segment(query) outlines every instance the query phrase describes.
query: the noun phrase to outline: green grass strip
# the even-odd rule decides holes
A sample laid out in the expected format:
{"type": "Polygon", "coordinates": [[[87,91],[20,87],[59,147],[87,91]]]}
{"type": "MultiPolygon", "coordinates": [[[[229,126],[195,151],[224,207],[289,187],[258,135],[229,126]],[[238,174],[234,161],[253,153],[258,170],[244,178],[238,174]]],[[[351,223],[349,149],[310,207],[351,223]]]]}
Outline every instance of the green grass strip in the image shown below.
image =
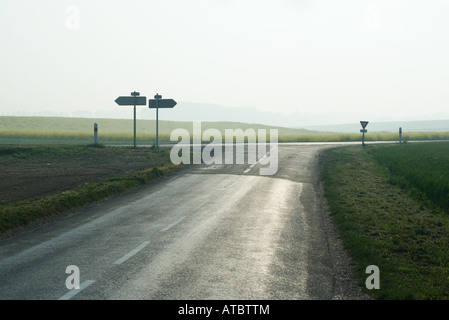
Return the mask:
{"type": "Polygon", "coordinates": [[[425,204],[430,205],[434,205],[449,214],[449,142],[435,142],[433,143],[416,143],[397,146],[392,146],[377,148],[373,148],[370,151],[373,157],[381,164],[388,168],[390,175],[390,183],[397,185],[409,192],[411,196],[420,200],[425,204]]]}

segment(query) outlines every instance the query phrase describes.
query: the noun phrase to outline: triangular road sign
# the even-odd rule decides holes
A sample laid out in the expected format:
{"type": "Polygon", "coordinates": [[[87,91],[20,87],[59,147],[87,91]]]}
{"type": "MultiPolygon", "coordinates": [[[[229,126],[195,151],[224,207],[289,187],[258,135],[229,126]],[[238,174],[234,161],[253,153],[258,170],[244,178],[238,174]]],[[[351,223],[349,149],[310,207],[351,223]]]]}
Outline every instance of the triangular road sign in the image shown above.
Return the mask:
{"type": "Polygon", "coordinates": [[[365,128],[369,122],[367,121],[360,121],[362,128],[365,129],[365,128]]]}

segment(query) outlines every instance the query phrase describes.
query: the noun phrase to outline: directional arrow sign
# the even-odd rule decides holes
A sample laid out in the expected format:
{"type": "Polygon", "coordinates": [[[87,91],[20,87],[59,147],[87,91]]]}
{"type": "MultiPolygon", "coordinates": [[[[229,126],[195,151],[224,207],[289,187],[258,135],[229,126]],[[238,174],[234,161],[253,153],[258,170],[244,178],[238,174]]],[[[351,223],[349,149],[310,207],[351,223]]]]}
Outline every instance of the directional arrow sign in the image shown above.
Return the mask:
{"type": "Polygon", "coordinates": [[[148,100],[149,106],[149,108],[172,108],[178,103],[172,99],[150,99],[148,100]]]}
{"type": "Polygon", "coordinates": [[[366,127],[369,122],[367,121],[360,121],[361,125],[363,129],[366,127]]]}
{"type": "Polygon", "coordinates": [[[139,96],[135,97],[131,96],[120,96],[114,101],[119,105],[146,105],[146,97],[144,96],[139,96]]]}

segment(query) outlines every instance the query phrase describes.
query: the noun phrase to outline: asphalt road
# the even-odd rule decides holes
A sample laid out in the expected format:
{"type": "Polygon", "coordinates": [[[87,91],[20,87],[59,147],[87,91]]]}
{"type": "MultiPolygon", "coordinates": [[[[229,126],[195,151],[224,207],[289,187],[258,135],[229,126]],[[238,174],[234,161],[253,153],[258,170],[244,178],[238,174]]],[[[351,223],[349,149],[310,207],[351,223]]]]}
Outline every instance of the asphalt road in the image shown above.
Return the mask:
{"type": "Polygon", "coordinates": [[[318,173],[319,151],[333,144],[279,144],[279,168],[274,176],[259,176],[261,164],[219,165],[191,165],[154,183],[125,194],[79,209],[1,241],[0,246],[0,299],[196,299],[278,299],[289,300],[312,299],[364,299],[351,275],[350,264],[326,212],[318,173]],[[68,289],[65,282],[75,274],[65,272],[68,266],[78,266],[81,289],[68,289]]]}

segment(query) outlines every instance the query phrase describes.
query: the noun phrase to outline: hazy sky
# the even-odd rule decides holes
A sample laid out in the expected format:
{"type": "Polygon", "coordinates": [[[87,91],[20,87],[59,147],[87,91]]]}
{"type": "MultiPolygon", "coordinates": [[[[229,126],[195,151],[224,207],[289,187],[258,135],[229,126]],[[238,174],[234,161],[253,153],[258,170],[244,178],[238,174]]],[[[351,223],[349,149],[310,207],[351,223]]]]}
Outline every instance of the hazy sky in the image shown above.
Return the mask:
{"type": "MultiPolygon", "coordinates": [[[[274,1],[248,0],[129,0],[125,1],[111,0],[0,0],[0,115],[40,112],[47,110],[69,115],[75,110],[100,110],[117,108],[114,99],[135,90],[148,97],[158,93],[178,101],[211,103],[231,107],[255,107],[263,111],[334,116],[336,120],[343,114],[361,114],[367,119],[449,119],[449,0],[412,1],[396,0],[377,1],[373,0],[278,0],[274,1]]],[[[238,108],[235,112],[238,121],[238,108]]]]}

